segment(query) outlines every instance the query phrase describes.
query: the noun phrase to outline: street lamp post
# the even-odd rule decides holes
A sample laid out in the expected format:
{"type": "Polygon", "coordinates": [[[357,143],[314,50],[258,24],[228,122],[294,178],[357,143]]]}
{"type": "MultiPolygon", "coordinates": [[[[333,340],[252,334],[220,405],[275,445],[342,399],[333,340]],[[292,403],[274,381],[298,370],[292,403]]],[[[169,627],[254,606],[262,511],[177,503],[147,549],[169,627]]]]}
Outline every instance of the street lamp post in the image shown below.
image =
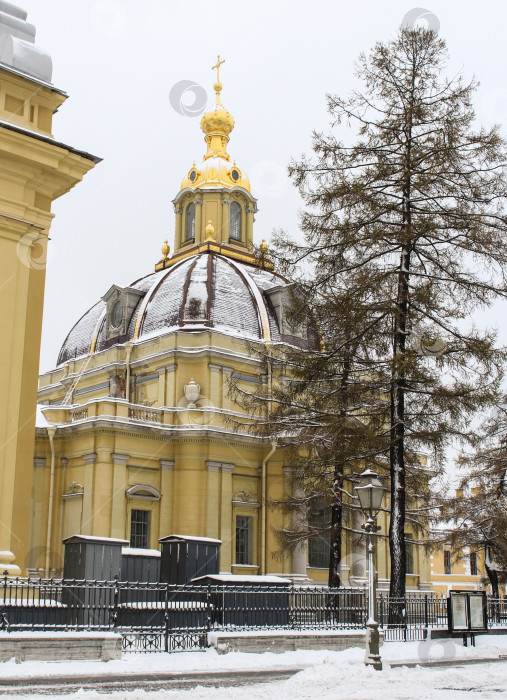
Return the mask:
{"type": "Polygon", "coordinates": [[[376,525],[376,517],[381,507],[384,489],[375,472],[368,469],[359,476],[359,485],[355,489],[362,510],[366,517],[366,521],[363,527],[367,535],[368,559],[368,619],[366,625],[366,638],[365,665],[370,666],[377,670],[382,670],[382,663],[380,654],[378,622],[376,618],[376,592],[375,559],[375,533],[381,528],[376,525]]]}

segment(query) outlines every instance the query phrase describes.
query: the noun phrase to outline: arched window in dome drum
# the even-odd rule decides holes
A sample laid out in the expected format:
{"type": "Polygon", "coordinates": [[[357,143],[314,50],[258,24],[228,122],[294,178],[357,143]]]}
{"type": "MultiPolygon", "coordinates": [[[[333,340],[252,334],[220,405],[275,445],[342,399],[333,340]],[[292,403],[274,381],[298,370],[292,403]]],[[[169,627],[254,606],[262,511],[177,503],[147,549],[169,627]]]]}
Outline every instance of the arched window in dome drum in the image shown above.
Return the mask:
{"type": "Polygon", "coordinates": [[[188,206],[186,210],[185,225],[185,241],[190,240],[195,238],[195,205],[192,201],[188,206]]]}
{"type": "Polygon", "coordinates": [[[242,231],[241,220],[242,216],[241,207],[237,202],[233,202],[230,207],[230,238],[236,240],[241,241],[242,237],[242,231]]]}

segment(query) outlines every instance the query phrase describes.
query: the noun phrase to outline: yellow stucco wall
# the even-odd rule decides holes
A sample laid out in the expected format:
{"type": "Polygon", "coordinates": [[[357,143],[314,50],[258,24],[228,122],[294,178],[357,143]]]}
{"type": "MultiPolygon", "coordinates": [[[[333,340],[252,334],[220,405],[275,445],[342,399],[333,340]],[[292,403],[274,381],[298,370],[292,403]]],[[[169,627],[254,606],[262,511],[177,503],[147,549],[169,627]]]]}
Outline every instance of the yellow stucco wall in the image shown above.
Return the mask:
{"type": "Polygon", "coordinates": [[[94,161],[51,141],[52,115],[66,98],[61,92],[41,85],[6,68],[0,68],[0,126],[0,157],[2,164],[0,172],[0,278],[2,282],[2,302],[0,306],[0,324],[4,335],[0,348],[0,509],[0,569],[16,573],[25,570],[28,545],[29,513],[37,384],[45,277],[45,265],[49,231],[52,219],[51,202],[75,185],[93,165],[94,161]]]}

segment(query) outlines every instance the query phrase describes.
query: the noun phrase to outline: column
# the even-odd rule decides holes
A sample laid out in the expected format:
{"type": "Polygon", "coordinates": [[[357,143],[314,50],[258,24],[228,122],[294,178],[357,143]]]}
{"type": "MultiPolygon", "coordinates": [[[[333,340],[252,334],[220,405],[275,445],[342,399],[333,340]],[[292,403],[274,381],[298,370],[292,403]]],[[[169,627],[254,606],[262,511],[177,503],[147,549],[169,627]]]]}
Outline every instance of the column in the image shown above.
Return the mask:
{"type": "Polygon", "coordinates": [[[177,207],[175,210],[175,227],[174,250],[175,253],[181,246],[182,240],[181,242],[182,230],[182,211],[183,211],[181,207],[177,207]]]}
{"type": "Polygon", "coordinates": [[[91,535],[93,528],[93,496],[94,484],[95,464],[97,457],[97,453],[89,453],[82,456],[85,463],[85,470],[83,488],[82,532],[83,535],[91,535]]]}
{"type": "Polygon", "coordinates": [[[173,477],[174,461],[171,460],[159,459],[160,469],[160,489],[162,497],[159,503],[160,512],[159,515],[159,539],[175,533],[173,533],[173,477]]]}
{"type": "Polygon", "coordinates": [[[26,564],[26,568],[31,576],[38,575],[38,567],[43,566],[43,562],[40,558],[41,546],[43,544],[41,536],[45,531],[43,527],[43,488],[46,458],[33,457],[33,472],[31,510],[31,521],[29,547],[26,564]]]}
{"type": "Polygon", "coordinates": [[[222,463],[221,467],[220,524],[220,538],[222,542],[220,553],[220,571],[225,572],[230,572],[232,563],[232,542],[233,538],[232,507],[232,473],[234,466],[233,464],[226,464],[222,463]]]}
{"type": "Polygon", "coordinates": [[[158,379],[158,407],[161,408],[166,405],[166,367],[162,367],[157,369],[158,379]]]}
{"type": "Polygon", "coordinates": [[[230,208],[231,200],[224,198],[222,201],[222,223],[220,241],[225,243],[229,243],[230,229],[230,208]]]}
{"type": "Polygon", "coordinates": [[[201,243],[204,238],[202,228],[203,230],[202,221],[202,200],[197,198],[194,202],[195,206],[195,242],[201,243]]]}
{"type": "Polygon", "coordinates": [[[245,242],[248,249],[251,250],[253,247],[253,227],[255,209],[251,207],[246,208],[246,240],[245,242]]]}
{"type": "Polygon", "coordinates": [[[211,461],[206,462],[208,472],[207,473],[206,528],[206,536],[217,539],[219,538],[220,497],[219,494],[219,475],[220,463],[211,461]]]}
{"type": "Polygon", "coordinates": [[[173,364],[165,368],[166,372],[166,390],[165,394],[166,398],[166,405],[169,407],[173,407],[176,405],[175,388],[176,371],[177,365],[173,364]]]}
{"type": "Polygon", "coordinates": [[[126,515],[126,499],[125,492],[128,486],[127,465],[130,456],[125,454],[111,453],[113,465],[113,486],[112,497],[111,520],[111,537],[121,539],[126,537],[129,538],[129,533],[125,523],[126,515]]]}
{"type": "MultiPolygon", "coordinates": [[[[306,570],[307,564],[307,542],[302,542],[295,547],[292,556],[292,573],[294,576],[307,578],[307,574],[306,570]]],[[[286,491],[288,497],[301,498],[305,495],[302,487],[295,478],[295,470],[291,467],[282,467],[287,484],[286,491]]],[[[305,528],[305,514],[303,508],[299,510],[294,510],[293,517],[293,527],[295,530],[305,528]]]]}

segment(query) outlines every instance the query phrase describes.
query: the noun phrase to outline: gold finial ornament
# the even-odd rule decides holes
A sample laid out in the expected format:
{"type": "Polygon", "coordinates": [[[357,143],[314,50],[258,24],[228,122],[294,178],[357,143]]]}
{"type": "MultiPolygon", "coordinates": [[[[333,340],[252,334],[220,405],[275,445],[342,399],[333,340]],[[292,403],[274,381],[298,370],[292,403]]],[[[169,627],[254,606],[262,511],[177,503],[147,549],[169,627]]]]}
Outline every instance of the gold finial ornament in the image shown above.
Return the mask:
{"type": "Polygon", "coordinates": [[[207,239],[205,240],[214,240],[214,227],[212,223],[211,218],[208,222],[205,230],[207,235],[207,239]]]}
{"type": "Polygon", "coordinates": [[[221,105],[220,97],[220,93],[222,89],[222,84],[220,81],[219,74],[220,66],[224,63],[226,59],[220,60],[220,54],[217,57],[217,63],[212,67],[212,71],[216,69],[217,73],[217,80],[213,87],[215,91],[216,97],[217,105],[221,105]]]}
{"type": "Polygon", "coordinates": [[[267,254],[268,252],[268,245],[265,239],[263,239],[259,247],[260,254],[257,260],[258,266],[262,269],[266,269],[266,263],[270,262],[267,254]]]}
{"type": "Polygon", "coordinates": [[[168,240],[166,239],[161,249],[163,257],[162,260],[168,260],[169,253],[170,251],[170,247],[168,244],[168,240]]]}

